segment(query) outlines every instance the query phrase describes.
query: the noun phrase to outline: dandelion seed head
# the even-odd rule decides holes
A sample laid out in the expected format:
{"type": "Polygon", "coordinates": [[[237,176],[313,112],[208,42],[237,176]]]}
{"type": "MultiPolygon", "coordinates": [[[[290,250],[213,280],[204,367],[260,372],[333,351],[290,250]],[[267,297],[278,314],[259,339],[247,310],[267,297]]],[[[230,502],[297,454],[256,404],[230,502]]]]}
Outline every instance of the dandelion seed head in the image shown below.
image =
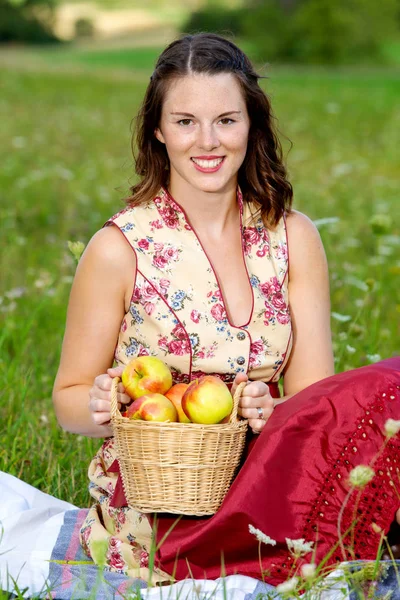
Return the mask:
{"type": "Polygon", "coordinates": [[[256,537],[257,540],[268,545],[276,546],[276,541],[271,538],[260,530],[254,527],[250,524],[249,525],[249,532],[256,537]]]}
{"type": "Polygon", "coordinates": [[[316,565],[313,563],[306,563],[308,564],[303,564],[301,567],[301,574],[304,579],[309,580],[314,578],[316,573],[316,565]]]}
{"type": "Polygon", "coordinates": [[[385,422],[384,427],[385,437],[390,438],[397,434],[400,430],[400,420],[395,420],[390,418],[385,422]]]}
{"type": "Polygon", "coordinates": [[[276,591],[279,593],[283,594],[293,592],[296,590],[297,585],[299,581],[299,577],[292,577],[292,578],[280,584],[276,587],[276,591]]]}
{"type": "Polygon", "coordinates": [[[365,465],[358,465],[350,471],[349,478],[349,482],[352,487],[358,488],[362,488],[366,486],[373,478],[375,474],[374,470],[370,467],[365,465]]]}

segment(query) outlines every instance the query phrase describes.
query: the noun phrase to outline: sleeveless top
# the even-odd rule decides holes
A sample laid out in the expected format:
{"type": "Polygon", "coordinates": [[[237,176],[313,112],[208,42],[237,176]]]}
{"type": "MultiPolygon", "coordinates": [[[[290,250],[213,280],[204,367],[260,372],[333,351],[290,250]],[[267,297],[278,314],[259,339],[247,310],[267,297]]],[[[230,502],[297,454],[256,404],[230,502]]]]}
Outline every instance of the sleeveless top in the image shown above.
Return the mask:
{"type": "Polygon", "coordinates": [[[204,373],[214,373],[230,384],[238,372],[247,373],[250,380],[277,382],[288,359],[292,344],[292,331],[288,301],[288,249],[285,217],[281,219],[274,230],[265,227],[260,217],[255,216],[256,206],[245,201],[239,189],[237,199],[240,211],[243,257],[253,297],[251,314],[247,323],[233,324],[229,319],[218,279],[211,262],[203,248],[183,209],[163,188],[152,201],[144,205],[125,208],[106,222],[105,226],[114,225],[120,229],[136,255],[137,269],[129,310],[122,321],[114,358],[119,365],[127,364],[132,357],[143,355],[156,355],[170,367],[174,382],[188,382],[204,373]]]}

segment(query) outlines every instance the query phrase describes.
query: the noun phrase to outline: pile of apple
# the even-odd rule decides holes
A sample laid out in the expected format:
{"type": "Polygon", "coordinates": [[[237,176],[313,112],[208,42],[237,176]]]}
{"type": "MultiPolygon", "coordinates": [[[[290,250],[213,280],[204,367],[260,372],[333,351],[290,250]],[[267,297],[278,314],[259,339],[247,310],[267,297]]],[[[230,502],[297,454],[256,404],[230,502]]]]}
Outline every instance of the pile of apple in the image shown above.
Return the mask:
{"type": "Polygon", "coordinates": [[[122,381],[126,392],[134,401],[129,406],[124,414],[125,417],[136,420],[140,419],[146,421],[215,424],[225,420],[231,413],[233,406],[233,401],[231,393],[225,383],[217,377],[210,375],[202,376],[188,384],[180,383],[173,385],[172,377],[169,367],[159,359],[151,356],[143,356],[132,359],[126,366],[122,374],[122,381]]]}

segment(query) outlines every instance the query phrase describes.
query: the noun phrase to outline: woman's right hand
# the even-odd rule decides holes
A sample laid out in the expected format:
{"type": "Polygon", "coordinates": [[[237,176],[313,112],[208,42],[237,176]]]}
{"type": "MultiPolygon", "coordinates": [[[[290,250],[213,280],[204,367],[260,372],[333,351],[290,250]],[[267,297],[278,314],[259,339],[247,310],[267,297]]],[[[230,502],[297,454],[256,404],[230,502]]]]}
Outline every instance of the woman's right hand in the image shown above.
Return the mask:
{"type": "MultiPolygon", "coordinates": [[[[94,379],[94,384],[89,393],[89,408],[93,422],[97,425],[108,425],[111,417],[111,387],[113,378],[122,376],[123,366],[107,369],[107,373],[99,375],[94,379]]],[[[125,393],[125,389],[121,381],[117,389],[118,408],[131,402],[131,398],[125,393]]]]}

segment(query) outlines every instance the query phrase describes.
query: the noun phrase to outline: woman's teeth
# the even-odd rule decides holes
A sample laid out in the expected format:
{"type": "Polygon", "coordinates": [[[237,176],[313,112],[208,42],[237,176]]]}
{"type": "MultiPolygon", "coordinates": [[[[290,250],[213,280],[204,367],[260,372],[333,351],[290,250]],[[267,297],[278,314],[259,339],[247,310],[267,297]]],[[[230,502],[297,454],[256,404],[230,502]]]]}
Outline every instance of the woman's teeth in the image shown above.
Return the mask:
{"type": "Polygon", "coordinates": [[[223,160],[223,157],[220,158],[211,160],[199,159],[192,158],[192,161],[202,168],[214,168],[218,166],[223,160]]]}

